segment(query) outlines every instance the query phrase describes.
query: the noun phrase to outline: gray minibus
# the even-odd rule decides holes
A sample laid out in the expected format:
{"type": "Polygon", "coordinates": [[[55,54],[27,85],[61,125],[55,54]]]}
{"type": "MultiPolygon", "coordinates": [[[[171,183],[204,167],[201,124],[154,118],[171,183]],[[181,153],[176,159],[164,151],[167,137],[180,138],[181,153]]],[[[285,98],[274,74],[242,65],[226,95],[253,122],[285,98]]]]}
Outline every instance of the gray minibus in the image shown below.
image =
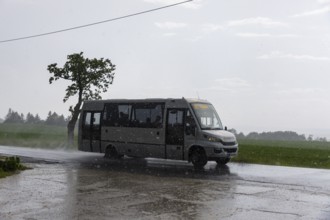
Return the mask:
{"type": "Polygon", "coordinates": [[[140,157],[144,158],[148,157],[191,161],[195,167],[203,167],[209,161],[214,161],[222,165],[228,163],[232,157],[237,155],[238,151],[238,144],[234,135],[222,127],[221,121],[215,109],[212,104],[205,100],[181,98],[183,99],[120,99],[89,101],[85,101],[82,108],[79,121],[78,142],[79,150],[83,151],[105,153],[105,157],[114,158],[120,158],[125,155],[131,157],[140,157]]]}

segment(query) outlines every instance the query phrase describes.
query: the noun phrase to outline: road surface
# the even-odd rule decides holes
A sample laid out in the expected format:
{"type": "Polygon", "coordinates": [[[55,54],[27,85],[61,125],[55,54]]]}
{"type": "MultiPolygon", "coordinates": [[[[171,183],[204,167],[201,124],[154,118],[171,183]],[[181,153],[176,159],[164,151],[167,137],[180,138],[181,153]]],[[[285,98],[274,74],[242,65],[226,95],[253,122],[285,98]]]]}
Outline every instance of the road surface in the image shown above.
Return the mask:
{"type": "Polygon", "coordinates": [[[17,175],[11,176],[0,180],[0,219],[120,219],[269,219],[330,219],[330,170],[297,168],[229,163],[228,166],[218,167],[214,162],[209,162],[203,170],[195,170],[192,165],[186,162],[169,160],[124,158],[118,161],[105,159],[99,154],[74,151],[33,149],[25,148],[0,146],[0,155],[17,155],[22,157],[24,162],[33,169],[23,171],[17,175]]]}

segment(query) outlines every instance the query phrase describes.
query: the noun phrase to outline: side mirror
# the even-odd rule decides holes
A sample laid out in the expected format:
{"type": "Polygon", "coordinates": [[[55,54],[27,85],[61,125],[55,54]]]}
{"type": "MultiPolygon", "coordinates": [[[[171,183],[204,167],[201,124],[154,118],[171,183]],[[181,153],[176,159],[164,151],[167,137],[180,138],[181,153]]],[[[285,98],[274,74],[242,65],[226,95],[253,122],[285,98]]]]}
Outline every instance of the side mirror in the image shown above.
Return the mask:
{"type": "Polygon", "coordinates": [[[225,126],[225,130],[227,131],[227,126],[225,126]]]}

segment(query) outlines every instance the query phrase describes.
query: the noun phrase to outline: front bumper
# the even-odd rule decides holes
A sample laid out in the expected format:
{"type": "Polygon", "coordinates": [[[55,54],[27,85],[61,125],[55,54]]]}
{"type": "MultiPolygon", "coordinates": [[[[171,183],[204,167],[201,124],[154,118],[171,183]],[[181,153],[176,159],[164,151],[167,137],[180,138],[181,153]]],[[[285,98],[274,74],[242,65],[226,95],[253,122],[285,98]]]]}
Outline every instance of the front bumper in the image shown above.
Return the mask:
{"type": "Polygon", "coordinates": [[[231,146],[213,147],[208,149],[206,153],[209,160],[215,160],[221,158],[230,158],[238,155],[238,149],[239,151],[238,144],[237,144],[233,146],[231,146]]]}

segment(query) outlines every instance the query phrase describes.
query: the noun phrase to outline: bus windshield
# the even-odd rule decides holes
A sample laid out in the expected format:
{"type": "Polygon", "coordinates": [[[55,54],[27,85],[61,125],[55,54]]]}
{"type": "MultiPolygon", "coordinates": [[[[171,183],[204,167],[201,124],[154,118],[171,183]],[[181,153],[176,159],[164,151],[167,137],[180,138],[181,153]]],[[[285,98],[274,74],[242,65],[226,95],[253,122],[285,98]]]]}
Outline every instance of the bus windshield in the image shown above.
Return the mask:
{"type": "Polygon", "coordinates": [[[199,103],[195,103],[191,104],[192,107],[199,123],[201,127],[201,129],[206,130],[223,130],[223,126],[222,125],[219,117],[213,106],[211,104],[199,103]]]}

